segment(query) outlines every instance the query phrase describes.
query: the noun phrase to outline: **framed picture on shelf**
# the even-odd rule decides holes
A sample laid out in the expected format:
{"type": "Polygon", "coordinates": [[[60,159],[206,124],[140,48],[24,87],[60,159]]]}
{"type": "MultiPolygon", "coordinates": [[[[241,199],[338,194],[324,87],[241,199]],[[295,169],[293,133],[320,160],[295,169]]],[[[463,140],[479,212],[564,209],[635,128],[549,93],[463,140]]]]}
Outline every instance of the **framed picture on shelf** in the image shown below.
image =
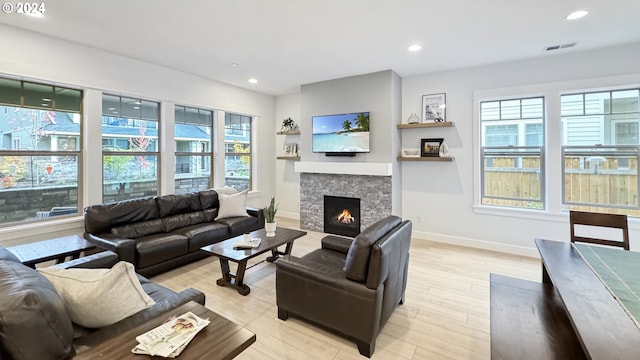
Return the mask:
{"type": "Polygon", "coordinates": [[[295,143],[288,143],[284,144],[284,152],[285,156],[296,156],[298,155],[297,144],[295,143]]]}
{"type": "Polygon", "coordinates": [[[423,95],[422,100],[422,109],[423,113],[422,120],[423,123],[440,122],[446,121],[446,93],[437,93],[439,94],[423,95]]]}
{"type": "Polygon", "coordinates": [[[421,144],[420,157],[440,157],[440,147],[445,139],[441,138],[430,138],[428,139],[421,139],[421,144]]]}

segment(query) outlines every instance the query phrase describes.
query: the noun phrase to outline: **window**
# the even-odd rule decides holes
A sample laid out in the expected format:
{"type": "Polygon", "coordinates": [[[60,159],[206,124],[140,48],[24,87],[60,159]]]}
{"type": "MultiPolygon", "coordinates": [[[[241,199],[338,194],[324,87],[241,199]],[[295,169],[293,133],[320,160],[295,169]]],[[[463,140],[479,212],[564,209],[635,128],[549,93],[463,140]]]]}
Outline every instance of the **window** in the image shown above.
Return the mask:
{"type": "Polygon", "coordinates": [[[640,216],[638,197],[638,154],[639,136],[638,132],[640,89],[591,92],[561,95],[561,111],[563,135],[562,155],[563,159],[563,208],[591,211],[613,211],[630,215],[640,216]]]}
{"type": "Polygon", "coordinates": [[[159,155],[157,143],[158,139],[159,103],[140,99],[104,94],[102,100],[103,184],[103,203],[109,203],[131,198],[158,195],[158,161],[159,155]]]}
{"type": "Polygon", "coordinates": [[[251,189],[251,166],[252,158],[251,133],[252,117],[229,113],[225,113],[225,185],[236,188],[239,192],[246,189],[251,189]]]}
{"type": "Polygon", "coordinates": [[[485,101],[480,103],[481,140],[482,144],[481,155],[481,204],[488,205],[514,207],[532,209],[544,209],[544,178],[544,98],[540,97],[503,100],[485,101]]]}
{"type": "Polygon", "coordinates": [[[175,105],[175,117],[174,134],[176,147],[175,160],[175,193],[194,192],[207,189],[212,187],[212,176],[213,122],[213,111],[201,109],[175,105]]]}
{"type": "Polygon", "coordinates": [[[4,78],[0,78],[0,205],[0,224],[12,223],[47,218],[57,210],[64,209],[63,214],[77,214],[80,203],[78,183],[81,160],[81,121],[82,91],[58,86],[4,78]]]}

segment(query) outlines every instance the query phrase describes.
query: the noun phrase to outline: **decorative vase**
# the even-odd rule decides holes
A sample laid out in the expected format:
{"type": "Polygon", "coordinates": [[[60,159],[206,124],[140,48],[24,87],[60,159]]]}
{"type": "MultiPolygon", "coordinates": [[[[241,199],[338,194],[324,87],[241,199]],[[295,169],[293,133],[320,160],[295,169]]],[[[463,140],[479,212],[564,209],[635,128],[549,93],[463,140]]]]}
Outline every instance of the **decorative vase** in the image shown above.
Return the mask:
{"type": "Polygon", "coordinates": [[[274,222],[272,223],[265,223],[265,227],[266,235],[267,237],[271,237],[275,236],[276,227],[276,223],[274,222]]]}

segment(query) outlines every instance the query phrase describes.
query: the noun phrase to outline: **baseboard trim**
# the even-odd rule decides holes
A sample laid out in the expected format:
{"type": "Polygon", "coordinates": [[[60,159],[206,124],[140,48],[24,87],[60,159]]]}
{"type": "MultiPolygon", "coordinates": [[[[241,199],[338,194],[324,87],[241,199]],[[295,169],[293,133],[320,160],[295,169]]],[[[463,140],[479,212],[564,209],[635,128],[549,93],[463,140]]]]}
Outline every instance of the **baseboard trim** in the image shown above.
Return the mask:
{"type": "MultiPolygon", "coordinates": [[[[412,234],[412,238],[417,239],[441,243],[467,247],[510,254],[535,258],[540,258],[539,253],[533,244],[533,238],[531,241],[532,247],[524,247],[481,240],[463,237],[417,231],[414,230],[412,234]]],[[[280,217],[300,221],[299,213],[278,211],[278,217],[280,217]]]]}
{"type": "Polygon", "coordinates": [[[533,246],[529,247],[525,247],[513,245],[468,238],[417,231],[413,231],[412,238],[447,244],[462,246],[467,247],[516,255],[536,258],[540,258],[539,253],[533,244],[533,238],[531,242],[533,246]]]}

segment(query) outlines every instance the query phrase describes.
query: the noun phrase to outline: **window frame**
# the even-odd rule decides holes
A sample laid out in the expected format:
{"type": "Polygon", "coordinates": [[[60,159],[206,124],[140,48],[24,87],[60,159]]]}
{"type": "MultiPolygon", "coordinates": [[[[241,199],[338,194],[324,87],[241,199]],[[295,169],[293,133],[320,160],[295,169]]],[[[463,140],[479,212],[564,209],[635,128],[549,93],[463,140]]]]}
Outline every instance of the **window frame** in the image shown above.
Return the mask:
{"type": "MultiPolygon", "coordinates": [[[[11,83],[19,85],[12,90],[12,96],[0,100],[0,105],[5,106],[4,115],[9,115],[9,108],[68,114],[73,119],[78,121],[78,133],[50,133],[50,149],[55,146],[56,150],[49,150],[37,149],[23,150],[21,137],[12,138],[9,150],[0,148],[0,157],[9,157],[30,158],[31,163],[36,162],[32,158],[43,157],[50,158],[45,168],[47,173],[56,168],[57,161],[62,161],[71,157],[75,158],[76,194],[75,205],[76,211],[57,215],[58,219],[78,216],[83,208],[83,195],[84,179],[83,173],[84,131],[84,103],[85,91],[77,87],[63,85],[37,80],[22,80],[4,76],[0,76],[0,81],[4,84],[11,83]],[[58,149],[58,136],[73,138],[77,138],[76,146],[71,149],[63,150],[58,149]],[[43,91],[33,91],[34,87],[43,91]],[[31,89],[25,89],[26,84],[31,89]]],[[[47,215],[55,207],[71,207],[71,204],[57,203],[52,207],[36,211],[36,217],[19,220],[12,220],[0,222],[0,228],[10,227],[27,223],[46,221],[52,220],[47,216],[40,216],[41,213],[47,215]]],[[[45,188],[38,185],[39,187],[32,186],[18,189],[23,190],[45,188]]],[[[62,174],[68,174],[67,170],[62,174]]]]}
{"type": "Polygon", "coordinates": [[[479,99],[477,109],[477,120],[479,131],[479,172],[477,205],[495,208],[505,208],[540,211],[547,210],[546,167],[545,132],[547,120],[546,103],[546,97],[538,94],[530,96],[517,96],[479,99]],[[486,159],[491,156],[514,157],[514,168],[524,172],[535,172],[539,183],[539,196],[534,198],[511,196],[499,196],[487,194],[486,189],[487,180],[486,159]],[[492,146],[485,146],[487,128],[494,126],[513,126],[517,125],[516,139],[518,144],[514,145],[492,146]],[[542,124],[542,145],[526,145],[527,138],[526,127],[532,124],[542,124]],[[541,103],[541,110],[540,117],[523,117],[523,107],[527,106],[522,101],[539,99],[541,103]],[[519,102],[519,118],[502,118],[502,102],[519,102]],[[498,102],[498,118],[489,120],[482,120],[482,109],[484,103],[493,103],[498,102]],[[539,160],[539,171],[529,170],[523,167],[523,157],[537,156],[539,160]],[[510,201],[523,203],[537,203],[541,206],[530,206],[506,205],[510,201]],[[506,201],[503,205],[485,203],[493,200],[506,201]]]}
{"type": "Polygon", "coordinates": [[[566,134],[565,123],[560,120],[560,95],[572,93],[625,90],[640,87],[640,74],[625,74],[600,77],[521,85],[517,86],[478,89],[472,91],[472,99],[473,135],[472,139],[473,151],[473,195],[472,208],[474,213],[483,215],[502,216],[524,219],[536,219],[542,221],[564,222],[569,211],[561,205],[562,190],[559,184],[563,181],[561,171],[561,145],[566,134]],[[508,208],[503,208],[481,204],[480,171],[481,161],[480,152],[481,142],[480,101],[487,99],[495,100],[512,98],[519,96],[544,96],[546,101],[545,147],[546,157],[546,205],[546,211],[534,211],[526,209],[508,208]]]}
{"type": "Polygon", "coordinates": [[[247,166],[249,173],[247,190],[252,191],[254,190],[254,160],[254,133],[256,125],[256,118],[255,116],[243,114],[235,112],[225,112],[223,125],[224,133],[222,137],[223,141],[224,171],[223,170],[224,178],[223,176],[224,182],[223,186],[232,186],[227,183],[227,157],[237,157],[241,161],[242,156],[247,156],[249,159],[247,166]],[[228,151],[228,145],[234,146],[232,141],[231,143],[227,136],[246,138],[241,134],[237,134],[238,131],[243,132],[247,132],[246,137],[248,140],[247,145],[248,152],[228,151]],[[227,116],[238,116],[242,118],[248,118],[249,122],[243,122],[240,130],[228,127],[227,122],[227,116]],[[248,124],[248,129],[246,128],[246,124],[248,124]],[[232,132],[229,135],[228,132],[232,132]]]}
{"type": "MultiPolygon", "coordinates": [[[[175,116],[174,121],[174,138],[176,138],[175,133],[175,128],[177,124],[193,125],[197,125],[197,124],[184,121],[179,121],[177,114],[181,107],[185,112],[187,109],[196,110],[198,114],[202,112],[210,113],[211,123],[208,125],[210,130],[209,143],[209,149],[202,151],[178,151],[178,147],[177,145],[178,139],[174,139],[175,148],[174,155],[175,162],[174,169],[174,181],[177,180],[177,172],[178,157],[185,156],[198,156],[201,158],[197,166],[199,170],[207,170],[201,166],[207,162],[209,169],[208,184],[208,188],[214,188],[215,161],[216,115],[216,111],[211,109],[175,104],[174,107],[174,112],[175,116]],[[203,160],[202,158],[208,156],[209,158],[208,162],[203,160]]],[[[197,140],[198,144],[196,148],[200,149],[205,142],[201,140],[197,140]]],[[[176,186],[175,190],[178,194],[178,189],[176,186]]]]}
{"type": "MultiPolygon", "coordinates": [[[[152,139],[149,143],[153,145],[153,150],[131,151],[129,148],[124,151],[118,150],[105,150],[102,145],[102,182],[101,186],[102,202],[106,204],[114,202],[106,199],[105,188],[105,157],[111,157],[115,158],[122,157],[135,157],[142,160],[146,157],[155,157],[155,196],[160,195],[162,179],[160,141],[162,140],[161,125],[161,102],[147,99],[141,97],[121,95],[103,92],[101,98],[102,102],[101,117],[101,143],[105,140],[113,140],[117,143],[118,138],[128,139],[129,143],[134,135],[112,136],[105,137],[104,129],[105,123],[105,117],[121,118],[126,121],[126,125],[118,127],[130,128],[134,128],[154,122],[155,126],[145,127],[145,129],[151,129],[158,132],[154,139],[152,135],[141,134],[140,139],[152,139]],[[133,100],[130,104],[137,105],[131,108],[139,112],[139,117],[135,118],[131,117],[131,110],[122,108],[123,99],[129,101],[133,100]],[[110,104],[104,100],[109,97],[119,99],[118,103],[120,107],[109,107],[105,109],[105,105],[110,104]],[[155,109],[154,117],[150,117],[148,110],[145,109],[145,104],[153,105],[155,109]],[[129,113],[124,114],[125,111],[129,113]]],[[[123,184],[132,183],[128,181],[120,183],[120,188],[124,191],[123,184]]],[[[116,195],[116,201],[120,193],[120,189],[117,194],[109,194],[109,196],[116,195]]],[[[149,193],[144,196],[154,195],[149,193]]]]}

